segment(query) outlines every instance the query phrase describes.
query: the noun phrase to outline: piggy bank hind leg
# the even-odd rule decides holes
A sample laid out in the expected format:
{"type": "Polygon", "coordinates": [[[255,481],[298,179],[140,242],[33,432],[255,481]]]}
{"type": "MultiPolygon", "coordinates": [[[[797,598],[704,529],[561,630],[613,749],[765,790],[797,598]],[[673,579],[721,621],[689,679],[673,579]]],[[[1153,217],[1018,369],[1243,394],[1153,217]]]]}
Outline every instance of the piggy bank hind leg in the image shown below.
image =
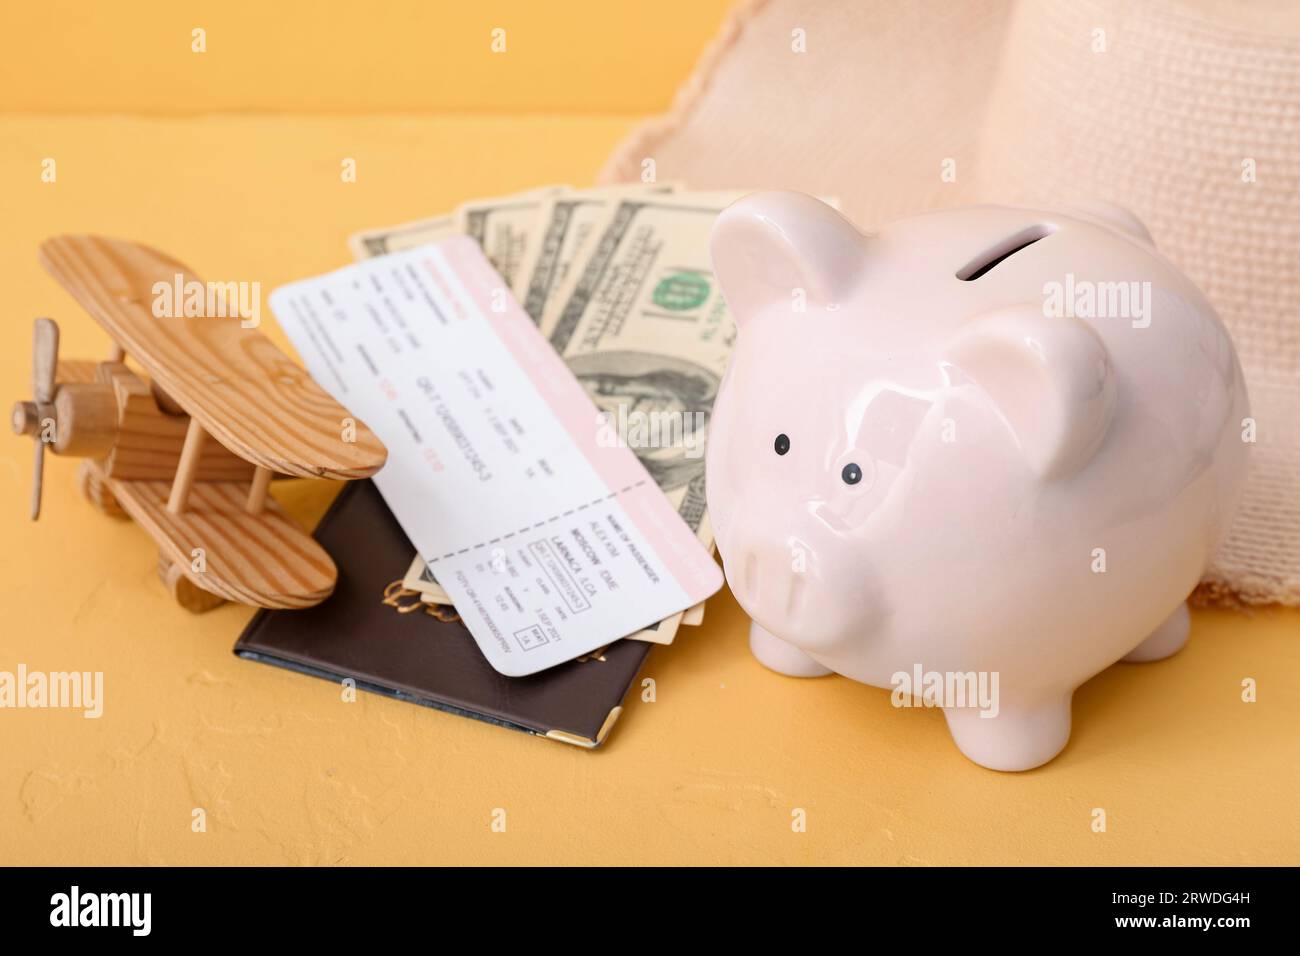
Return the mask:
{"type": "Polygon", "coordinates": [[[750,631],[750,649],[756,659],[767,668],[787,676],[802,677],[817,677],[829,675],[834,672],[820,664],[802,650],[770,633],[753,621],[750,631]]]}
{"type": "Polygon", "coordinates": [[[1172,656],[1186,644],[1190,628],[1190,616],[1186,603],[1182,603],[1161,625],[1121,660],[1125,662],[1137,663],[1156,661],[1172,656]]]}
{"type": "Polygon", "coordinates": [[[1001,771],[1022,771],[1032,769],[1048,762],[1064,748],[1070,737],[1072,690],[1059,696],[1046,698],[1035,704],[1013,704],[1003,700],[994,717],[985,717],[978,708],[943,708],[953,741],[967,758],[986,768],[1001,771]]]}

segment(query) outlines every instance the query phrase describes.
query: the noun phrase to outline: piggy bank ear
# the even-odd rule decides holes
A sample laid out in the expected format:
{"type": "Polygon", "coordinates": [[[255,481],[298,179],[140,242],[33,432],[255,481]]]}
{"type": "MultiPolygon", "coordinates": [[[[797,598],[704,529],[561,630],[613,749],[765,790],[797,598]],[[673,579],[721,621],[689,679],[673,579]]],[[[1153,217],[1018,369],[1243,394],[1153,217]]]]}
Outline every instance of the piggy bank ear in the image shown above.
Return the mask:
{"type": "Polygon", "coordinates": [[[1085,218],[1091,219],[1109,226],[1127,234],[1154,248],[1154,242],[1148,230],[1137,216],[1125,208],[1108,202],[1093,200],[1071,202],[1063,208],[1065,212],[1077,214],[1085,218]]]}
{"type": "Polygon", "coordinates": [[[771,304],[792,305],[800,289],[810,301],[833,306],[845,301],[864,270],[866,237],[834,209],[814,197],[794,192],[761,192],[747,196],[728,207],[718,217],[712,229],[710,244],[714,270],[737,325],[742,327],[755,314],[771,304]]]}
{"type": "Polygon", "coordinates": [[[1092,327],[1073,317],[1045,317],[1040,307],[1028,306],[1016,309],[993,311],[974,318],[957,333],[946,352],[946,361],[958,368],[991,397],[1034,471],[1045,478],[1061,478],[1076,472],[1092,458],[1104,439],[1115,408],[1116,392],[1113,369],[1105,346],[1092,327]]]}

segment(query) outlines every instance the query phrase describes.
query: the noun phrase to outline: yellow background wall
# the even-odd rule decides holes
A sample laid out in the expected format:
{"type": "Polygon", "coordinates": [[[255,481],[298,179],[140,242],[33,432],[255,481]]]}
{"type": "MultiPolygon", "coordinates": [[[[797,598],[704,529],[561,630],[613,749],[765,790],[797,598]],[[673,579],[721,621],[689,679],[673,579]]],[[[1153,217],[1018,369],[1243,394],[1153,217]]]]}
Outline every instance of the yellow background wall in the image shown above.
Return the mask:
{"type": "Polygon", "coordinates": [[[662,111],[723,19],[728,0],[582,0],[578,2],[443,0],[211,0],[43,0],[27,3],[5,0],[0,13],[0,111],[190,113],[221,111],[366,112],[514,112],[539,111],[648,113],[662,111]],[[506,29],[506,54],[491,53],[492,29],[506,29]],[[193,28],[206,29],[207,53],[191,52],[193,28]]]}

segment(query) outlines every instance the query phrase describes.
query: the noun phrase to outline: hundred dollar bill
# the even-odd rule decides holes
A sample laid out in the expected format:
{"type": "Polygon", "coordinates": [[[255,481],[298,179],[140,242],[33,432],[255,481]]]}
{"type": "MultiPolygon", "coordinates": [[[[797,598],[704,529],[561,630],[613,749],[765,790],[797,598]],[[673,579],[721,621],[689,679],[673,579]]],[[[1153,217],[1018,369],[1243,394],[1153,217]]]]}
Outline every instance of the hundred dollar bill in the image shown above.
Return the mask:
{"type": "Polygon", "coordinates": [[[509,286],[513,286],[516,274],[528,253],[529,245],[534,234],[540,208],[547,198],[571,191],[568,186],[556,185],[501,197],[475,200],[462,204],[455,213],[457,230],[475,239],[483,249],[487,257],[509,286]]]}
{"type": "Polygon", "coordinates": [[[426,603],[430,603],[450,605],[452,601],[443,588],[437,583],[436,579],[421,556],[416,552],[402,582],[404,588],[419,592],[426,603]]]}
{"type": "MultiPolygon", "coordinates": [[[[600,426],[612,439],[627,442],[705,547],[713,548],[713,533],[707,517],[704,489],[704,441],[711,409],[735,338],[735,326],[711,270],[708,241],[715,216],[744,192],[628,196],[617,200],[592,230],[579,259],[545,309],[539,326],[602,411],[600,426]]],[[[665,630],[675,631],[683,615],[660,622],[665,630]]]]}
{"type": "MultiPolygon", "coordinates": [[[[467,231],[461,216],[464,205],[454,212],[395,225],[365,230],[348,237],[348,245],[355,259],[362,260],[410,248],[467,231]]],[[[465,206],[493,207],[499,205],[506,206],[513,212],[512,202],[519,201],[528,202],[567,190],[565,186],[549,186],[495,199],[481,200],[465,206]]],[[[474,234],[475,239],[483,245],[483,234],[474,234]]],[[[485,224],[476,218],[474,225],[479,228],[485,224]]]]}
{"type": "Polygon", "coordinates": [[[356,260],[368,259],[420,245],[450,236],[458,232],[454,213],[440,216],[394,226],[365,230],[349,237],[348,246],[356,260]]]}
{"type": "MultiPolygon", "coordinates": [[[[421,602],[429,604],[449,605],[453,603],[420,556],[416,554],[403,580],[403,588],[421,593],[421,602]]],[[[653,643],[670,644],[675,636],[677,625],[665,626],[663,621],[644,630],[628,636],[628,639],[640,640],[653,643]]],[[[673,617],[681,619],[679,623],[693,626],[702,623],[704,605],[701,603],[673,617]]]]}
{"type": "Polygon", "coordinates": [[[530,242],[512,285],[515,298],[535,322],[539,321],[554,292],[561,287],[573,263],[578,257],[591,230],[604,219],[611,204],[623,197],[651,193],[672,193],[675,184],[653,185],[637,185],[571,191],[545,199],[538,210],[530,242]]]}
{"type": "MultiPolygon", "coordinates": [[[[422,603],[451,606],[453,602],[438,582],[422,558],[416,553],[403,580],[403,588],[420,593],[422,603]]],[[[681,626],[698,626],[703,623],[705,604],[701,603],[682,612],[681,626]]],[[[643,639],[661,643],[669,643],[663,639],[674,636],[656,628],[646,632],[644,638],[640,635],[633,635],[633,639],[643,639]]]]}

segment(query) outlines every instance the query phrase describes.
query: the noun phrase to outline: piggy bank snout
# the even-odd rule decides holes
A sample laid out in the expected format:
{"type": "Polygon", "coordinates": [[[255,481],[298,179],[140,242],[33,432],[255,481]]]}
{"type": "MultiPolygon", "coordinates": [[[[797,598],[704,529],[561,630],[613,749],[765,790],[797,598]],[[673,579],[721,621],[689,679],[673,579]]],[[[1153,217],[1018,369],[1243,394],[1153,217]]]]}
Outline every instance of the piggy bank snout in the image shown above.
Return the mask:
{"type": "Polygon", "coordinates": [[[731,549],[731,560],[728,564],[728,572],[735,590],[745,598],[755,602],[780,596],[778,603],[792,610],[799,603],[802,581],[810,567],[815,567],[818,562],[816,552],[801,539],[792,535],[766,534],[738,533],[731,549]],[[777,596],[776,591],[785,592],[777,596]]]}
{"type": "Polygon", "coordinates": [[[802,646],[822,644],[836,639],[840,627],[826,628],[830,623],[828,611],[841,608],[842,591],[830,577],[859,565],[850,555],[837,553],[835,542],[814,534],[793,533],[787,530],[742,525],[735,527],[723,555],[728,580],[737,599],[750,616],[770,631],[802,646]]]}

